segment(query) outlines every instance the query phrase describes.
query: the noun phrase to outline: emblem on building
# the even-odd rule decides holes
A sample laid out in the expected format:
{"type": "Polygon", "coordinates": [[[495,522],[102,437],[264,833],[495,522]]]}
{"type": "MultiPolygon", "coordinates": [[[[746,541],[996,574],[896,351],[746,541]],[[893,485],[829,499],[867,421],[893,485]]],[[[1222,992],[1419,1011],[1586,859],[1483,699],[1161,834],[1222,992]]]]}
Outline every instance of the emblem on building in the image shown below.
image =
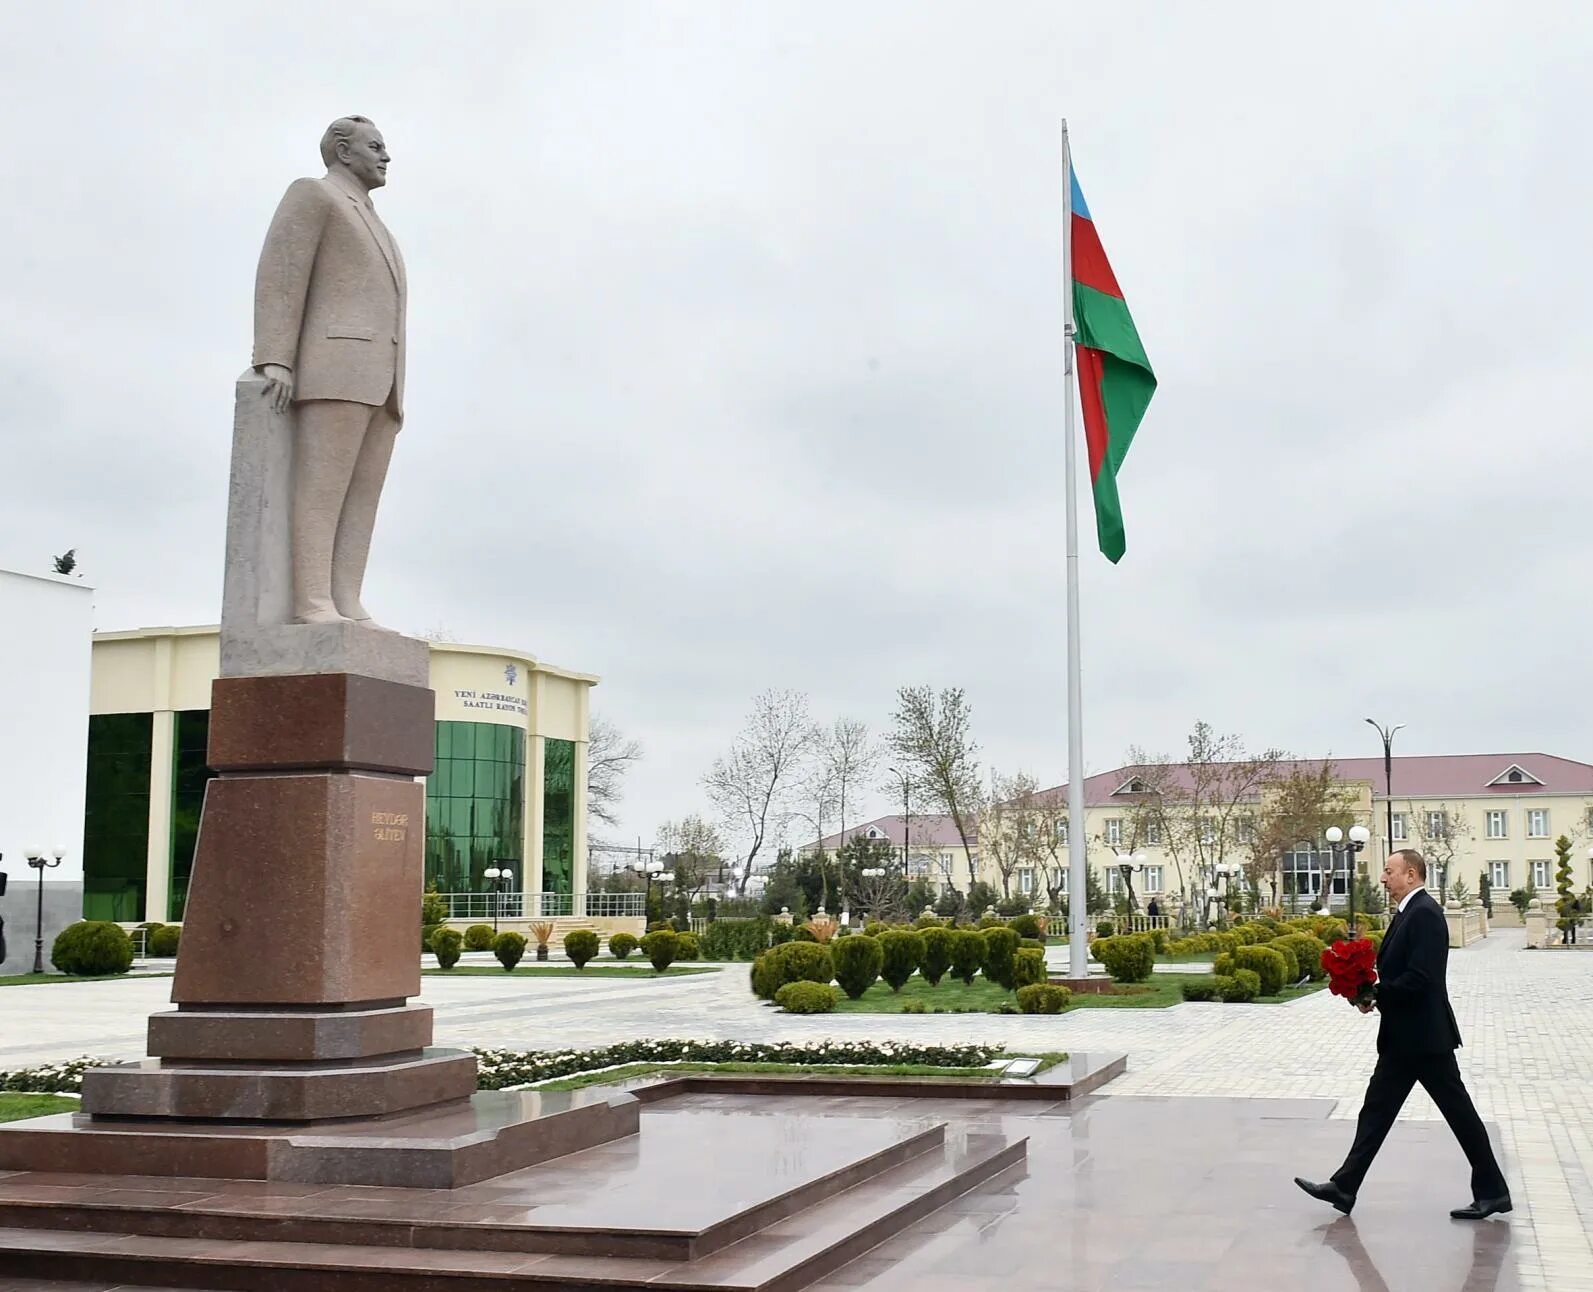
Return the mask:
{"type": "Polygon", "coordinates": [[[516,684],[518,673],[517,667],[513,663],[509,663],[504,670],[504,676],[506,681],[511,687],[516,684]]]}

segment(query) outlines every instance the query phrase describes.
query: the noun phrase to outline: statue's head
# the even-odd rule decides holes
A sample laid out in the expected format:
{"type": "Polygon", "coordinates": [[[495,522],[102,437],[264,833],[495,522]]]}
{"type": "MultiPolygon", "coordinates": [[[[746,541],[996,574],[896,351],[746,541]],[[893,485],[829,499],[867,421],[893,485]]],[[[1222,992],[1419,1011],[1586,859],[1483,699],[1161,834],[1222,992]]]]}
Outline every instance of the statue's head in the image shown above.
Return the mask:
{"type": "Polygon", "coordinates": [[[381,133],[370,119],[360,116],[348,116],[333,121],[322,137],[320,148],[322,158],[329,170],[340,168],[346,171],[368,191],[385,185],[389,154],[381,133]]]}

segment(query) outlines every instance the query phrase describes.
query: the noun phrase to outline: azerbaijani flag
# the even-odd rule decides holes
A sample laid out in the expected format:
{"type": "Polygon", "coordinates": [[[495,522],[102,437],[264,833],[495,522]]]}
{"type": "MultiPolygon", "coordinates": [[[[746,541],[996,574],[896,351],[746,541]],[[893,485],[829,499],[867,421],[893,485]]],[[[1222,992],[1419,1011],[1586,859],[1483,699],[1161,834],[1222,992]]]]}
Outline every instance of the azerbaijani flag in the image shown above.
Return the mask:
{"type": "Polygon", "coordinates": [[[1078,181],[1070,163],[1072,279],[1077,367],[1100,549],[1115,564],[1125,553],[1125,533],[1116,477],[1157,384],[1121,290],[1107,258],[1078,181]]]}

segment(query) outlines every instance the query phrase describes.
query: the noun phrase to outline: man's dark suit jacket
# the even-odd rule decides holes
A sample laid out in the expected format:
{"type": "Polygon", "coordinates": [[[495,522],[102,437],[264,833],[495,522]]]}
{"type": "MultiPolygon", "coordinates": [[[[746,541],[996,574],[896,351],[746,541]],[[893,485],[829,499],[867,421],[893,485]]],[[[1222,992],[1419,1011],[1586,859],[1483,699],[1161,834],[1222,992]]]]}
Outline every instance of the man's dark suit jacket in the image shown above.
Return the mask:
{"type": "Polygon", "coordinates": [[[1424,888],[1414,893],[1404,911],[1395,917],[1383,941],[1377,959],[1379,981],[1375,997],[1380,1018],[1378,1053],[1425,1054],[1451,1051],[1462,1044],[1459,1030],[1447,993],[1446,979],[1448,928],[1441,907],[1424,888]]]}

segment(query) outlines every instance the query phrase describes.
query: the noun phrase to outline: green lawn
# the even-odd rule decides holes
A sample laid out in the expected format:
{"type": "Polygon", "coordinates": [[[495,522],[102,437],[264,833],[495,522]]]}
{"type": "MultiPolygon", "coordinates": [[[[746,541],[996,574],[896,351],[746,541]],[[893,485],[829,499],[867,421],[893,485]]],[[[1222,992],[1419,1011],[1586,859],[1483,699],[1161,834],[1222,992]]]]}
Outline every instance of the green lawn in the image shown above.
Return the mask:
{"type": "MultiPolygon", "coordinates": [[[[909,1001],[922,1001],[928,1012],[992,1012],[1003,1004],[1016,1004],[1015,995],[978,976],[968,987],[956,979],[946,978],[935,988],[916,975],[896,994],[884,982],[876,982],[858,1001],[843,997],[836,1006],[837,1013],[903,1013],[902,1006],[909,1001]]],[[[1155,975],[1146,983],[1114,985],[1105,993],[1075,993],[1068,1007],[1069,1011],[1082,1008],[1162,1008],[1182,1003],[1181,982],[1207,980],[1200,975],[1155,975]]],[[[1288,987],[1276,997],[1260,997],[1256,1003],[1283,1003],[1324,988],[1324,982],[1298,988],[1288,987]]]]}
{"type": "MultiPolygon", "coordinates": [[[[541,1090],[573,1090],[595,1085],[615,1083],[653,1074],[702,1073],[728,1073],[741,1074],[878,1076],[989,1081],[999,1079],[1000,1073],[988,1068],[952,1068],[910,1064],[865,1066],[785,1064],[766,1062],[727,1062],[723,1063],[658,1064],[638,1063],[602,1072],[580,1074],[547,1082],[534,1087],[541,1090]]],[[[1068,1058],[1065,1051],[1034,1056],[1042,1060],[1038,1071],[1043,1071],[1068,1058]]],[[[1003,1054],[1003,1059],[1023,1056],[1003,1054]]]]}
{"type": "Polygon", "coordinates": [[[441,976],[514,976],[640,978],[652,978],[716,972],[713,967],[693,965],[671,965],[661,976],[646,962],[638,964],[618,964],[610,963],[590,964],[582,970],[571,965],[521,964],[509,975],[498,965],[457,965],[448,971],[434,966],[423,970],[423,974],[441,976]]]}
{"type": "Polygon", "coordinates": [[[77,976],[49,973],[0,976],[0,987],[18,985],[27,985],[47,983],[75,983],[104,981],[118,979],[153,978],[168,978],[173,976],[171,972],[122,974],[91,976],[77,976]]]}
{"type": "Polygon", "coordinates": [[[78,1111],[81,1105],[79,1100],[56,1095],[23,1093],[0,1092],[0,1122],[12,1121],[58,1113],[78,1111]]]}

